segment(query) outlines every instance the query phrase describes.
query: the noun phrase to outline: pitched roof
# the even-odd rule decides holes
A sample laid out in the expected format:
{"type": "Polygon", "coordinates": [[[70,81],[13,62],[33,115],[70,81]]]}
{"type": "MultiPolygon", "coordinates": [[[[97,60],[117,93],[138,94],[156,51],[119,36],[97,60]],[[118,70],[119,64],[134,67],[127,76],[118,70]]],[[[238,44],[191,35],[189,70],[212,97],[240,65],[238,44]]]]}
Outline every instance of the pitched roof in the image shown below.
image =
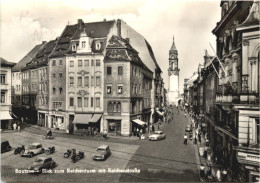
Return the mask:
{"type": "Polygon", "coordinates": [[[10,62],[0,57],[0,61],[1,67],[12,67],[17,63],[10,62]]]}
{"type": "Polygon", "coordinates": [[[82,32],[85,31],[87,35],[93,39],[92,45],[91,45],[93,52],[102,52],[105,48],[106,38],[109,33],[112,26],[113,26],[115,22],[114,20],[112,21],[93,22],[87,23],[83,23],[82,27],[79,26],[79,23],[74,25],[67,25],[64,30],[59,39],[57,44],[58,44],[54,51],[50,56],[51,57],[60,57],[65,55],[66,54],[71,54],[76,52],[72,50],[70,43],[72,41],[78,41],[82,32]],[[100,41],[102,44],[101,43],[101,48],[100,50],[96,50],[94,46],[96,42],[96,41],[100,41]],[[104,39],[100,39],[100,38],[104,38],[104,39]]]}
{"type": "Polygon", "coordinates": [[[36,56],[37,53],[43,45],[44,44],[39,44],[41,45],[37,45],[27,54],[12,68],[12,72],[17,72],[24,68],[28,62],[30,62],[32,58],[36,56]]]}
{"type": "Polygon", "coordinates": [[[138,54],[139,54],[129,43],[126,39],[120,38],[114,35],[113,35],[109,41],[108,42],[106,55],[104,60],[107,61],[129,61],[141,66],[146,70],[150,72],[152,72],[142,61],[138,54]]]}
{"type": "Polygon", "coordinates": [[[145,38],[145,42],[148,49],[149,53],[155,64],[157,69],[158,69],[159,72],[163,72],[162,71],[157,62],[153,52],[152,48],[146,39],[145,38]]]}

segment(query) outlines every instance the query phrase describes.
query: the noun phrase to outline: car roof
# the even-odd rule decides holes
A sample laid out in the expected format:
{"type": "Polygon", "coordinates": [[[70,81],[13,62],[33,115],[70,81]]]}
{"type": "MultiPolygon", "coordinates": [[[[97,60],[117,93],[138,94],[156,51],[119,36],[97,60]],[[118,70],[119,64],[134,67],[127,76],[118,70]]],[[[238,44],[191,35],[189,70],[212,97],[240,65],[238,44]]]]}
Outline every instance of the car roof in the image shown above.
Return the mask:
{"type": "Polygon", "coordinates": [[[38,145],[42,145],[39,143],[31,143],[33,144],[29,144],[32,145],[37,146],[38,145]]]}
{"type": "Polygon", "coordinates": [[[107,145],[102,145],[97,148],[104,149],[105,149],[110,146],[107,145]]]}
{"type": "Polygon", "coordinates": [[[163,133],[163,131],[155,131],[155,133],[163,133]]]}
{"type": "Polygon", "coordinates": [[[52,158],[50,157],[38,157],[35,159],[40,159],[44,161],[44,160],[52,158]]]}

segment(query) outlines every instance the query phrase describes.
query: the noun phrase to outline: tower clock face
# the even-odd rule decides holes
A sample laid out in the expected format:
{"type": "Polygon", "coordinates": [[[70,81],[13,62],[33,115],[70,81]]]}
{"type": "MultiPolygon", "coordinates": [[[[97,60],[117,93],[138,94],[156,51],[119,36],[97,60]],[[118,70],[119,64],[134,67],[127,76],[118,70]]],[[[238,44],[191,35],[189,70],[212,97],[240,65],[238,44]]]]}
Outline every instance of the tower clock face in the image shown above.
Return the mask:
{"type": "Polygon", "coordinates": [[[171,58],[172,59],[176,59],[178,57],[175,55],[171,55],[170,59],[171,58]]]}

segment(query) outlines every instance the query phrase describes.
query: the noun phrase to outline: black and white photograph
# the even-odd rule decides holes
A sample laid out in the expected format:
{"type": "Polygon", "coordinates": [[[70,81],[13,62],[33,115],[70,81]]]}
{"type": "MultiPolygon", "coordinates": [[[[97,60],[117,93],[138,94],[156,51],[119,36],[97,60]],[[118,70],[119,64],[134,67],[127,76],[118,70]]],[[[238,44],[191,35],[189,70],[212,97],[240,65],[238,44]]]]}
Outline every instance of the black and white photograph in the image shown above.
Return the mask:
{"type": "Polygon", "coordinates": [[[89,182],[259,182],[260,150],[260,107],[259,103],[260,79],[260,0],[254,0],[106,0],[0,0],[0,82],[1,94],[0,117],[1,135],[0,182],[35,182],[39,183],[60,182],[84,183],[89,182]]]}

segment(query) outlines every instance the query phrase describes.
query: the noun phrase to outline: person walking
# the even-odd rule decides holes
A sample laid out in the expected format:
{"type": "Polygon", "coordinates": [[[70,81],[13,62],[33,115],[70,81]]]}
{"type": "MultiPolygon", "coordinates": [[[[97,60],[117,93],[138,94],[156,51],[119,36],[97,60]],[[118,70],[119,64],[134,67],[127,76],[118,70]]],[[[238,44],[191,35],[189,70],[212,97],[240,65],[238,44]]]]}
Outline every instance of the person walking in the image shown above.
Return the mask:
{"type": "Polygon", "coordinates": [[[20,131],[20,123],[18,121],[18,127],[17,128],[19,133],[20,131]]]}
{"type": "Polygon", "coordinates": [[[16,121],[13,125],[13,130],[16,131],[17,126],[16,121]]]}
{"type": "Polygon", "coordinates": [[[187,135],[185,133],[184,138],[184,144],[187,145],[187,135]]]}

